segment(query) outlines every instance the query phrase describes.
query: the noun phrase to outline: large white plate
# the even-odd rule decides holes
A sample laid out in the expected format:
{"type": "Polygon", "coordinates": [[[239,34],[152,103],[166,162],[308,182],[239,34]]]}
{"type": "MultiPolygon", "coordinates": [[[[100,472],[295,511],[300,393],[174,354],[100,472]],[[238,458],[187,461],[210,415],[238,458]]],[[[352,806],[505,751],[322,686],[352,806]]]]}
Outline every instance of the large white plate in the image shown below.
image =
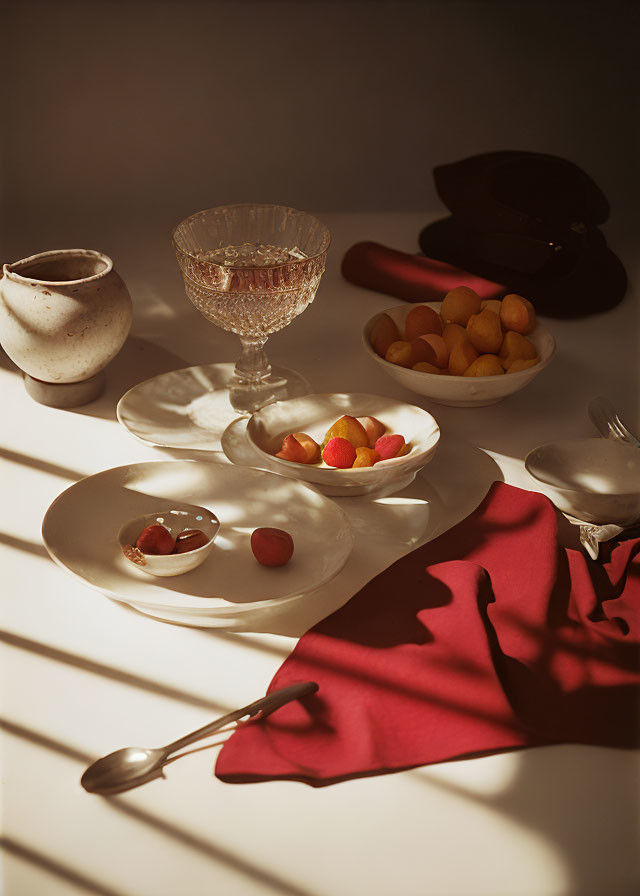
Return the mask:
{"type": "MultiPolygon", "coordinates": [[[[118,403],[116,412],[119,423],[140,441],[155,446],[179,449],[221,451],[221,437],[227,426],[240,416],[231,406],[227,386],[236,366],[232,363],[217,363],[180,369],[153,377],[134,386],[124,394],[118,403]]],[[[292,396],[307,394],[310,390],[308,382],[299,374],[286,368],[272,367],[272,376],[285,382],[292,396]]]]}
{"type": "Polygon", "coordinates": [[[306,485],[270,472],[200,461],[152,461],[113,468],[82,480],[62,492],[46,512],[42,529],[44,543],[53,560],[92,588],[160,619],[197,625],[211,625],[209,620],[226,619],[304,596],[332,579],[344,566],[353,546],[353,532],[347,517],[337,505],[306,485]],[[134,517],[170,506],[179,508],[180,502],[205,506],[219,518],[221,525],[212,553],[200,567],[184,575],[162,579],[152,578],[123,557],[117,538],[121,524],[134,517]],[[250,549],[250,533],[260,525],[286,529],[294,538],[295,549],[292,561],[280,568],[265,568],[256,561],[250,549]]]}

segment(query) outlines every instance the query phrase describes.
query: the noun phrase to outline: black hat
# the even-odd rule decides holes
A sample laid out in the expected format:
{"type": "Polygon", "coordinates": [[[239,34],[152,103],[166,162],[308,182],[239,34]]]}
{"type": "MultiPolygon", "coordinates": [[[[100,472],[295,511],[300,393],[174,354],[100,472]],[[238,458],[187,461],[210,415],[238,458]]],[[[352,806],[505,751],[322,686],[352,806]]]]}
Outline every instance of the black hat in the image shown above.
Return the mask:
{"type": "Polygon", "coordinates": [[[518,293],[532,301],[539,313],[560,318],[578,317],[611,308],[621,300],[627,288],[627,278],[621,262],[608,248],[599,227],[609,216],[609,204],[596,184],[576,165],[559,157],[520,151],[504,151],[479,155],[433,169],[438,195],[453,214],[424,228],[419,237],[420,248],[425,255],[457,266],[482,277],[504,284],[509,291],[518,293]]]}

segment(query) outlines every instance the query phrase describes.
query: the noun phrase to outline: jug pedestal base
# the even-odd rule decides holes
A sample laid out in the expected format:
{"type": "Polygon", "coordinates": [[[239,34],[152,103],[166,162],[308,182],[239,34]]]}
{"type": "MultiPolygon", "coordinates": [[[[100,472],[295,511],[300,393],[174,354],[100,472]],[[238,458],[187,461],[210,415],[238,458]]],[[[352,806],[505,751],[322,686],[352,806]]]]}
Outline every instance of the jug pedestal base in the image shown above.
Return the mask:
{"type": "Polygon", "coordinates": [[[60,409],[78,407],[89,403],[97,399],[103,392],[106,380],[105,372],[100,370],[97,374],[83,381],[71,383],[51,383],[39,380],[24,373],[24,382],[26,390],[30,397],[39,403],[49,407],[60,409]]]}

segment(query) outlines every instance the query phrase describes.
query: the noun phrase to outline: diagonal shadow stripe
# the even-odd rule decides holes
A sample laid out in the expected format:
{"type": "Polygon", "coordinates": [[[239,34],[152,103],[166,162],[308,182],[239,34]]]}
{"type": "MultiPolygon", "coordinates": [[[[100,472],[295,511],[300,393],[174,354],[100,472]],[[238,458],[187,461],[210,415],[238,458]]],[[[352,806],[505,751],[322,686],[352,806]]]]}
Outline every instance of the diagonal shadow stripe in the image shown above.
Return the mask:
{"type": "MultiPolygon", "coordinates": [[[[268,870],[250,862],[234,853],[150,813],[131,805],[118,796],[92,797],[102,799],[115,811],[120,812],[154,829],[163,835],[203,855],[207,858],[271,889],[280,896],[317,896],[313,892],[303,889],[268,870]]],[[[100,885],[30,849],[7,838],[0,845],[10,843],[4,847],[20,853],[27,859],[87,889],[98,896],[125,896],[100,885]]],[[[0,728],[8,733],[85,764],[91,760],[88,756],[72,746],[6,720],[0,719],[0,728]]]]}
{"type": "Polygon", "coordinates": [[[24,539],[19,538],[0,532],[0,544],[4,544],[11,548],[33,554],[43,558],[48,559],[49,555],[43,545],[24,539]]]}
{"type": "Polygon", "coordinates": [[[0,448],[0,458],[10,462],[30,467],[74,482],[84,477],[86,474],[31,456],[9,450],[5,448],[0,448]]]}
{"type": "Polygon", "coordinates": [[[70,867],[59,862],[46,855],[31,848],[10,837],[0,837],[0,848],[22,860],[54,876],[66,881],[75,887],[97,896],[127,896],[121,891],[117,891],[92,879],[70,867]]]}
{"type": "Polygon", "coordinates": [[[121,670],[51,646],[4,631],[0,631],[0,641],[15,648],[38,654],[51,660],[82,669],[87,672],[107,678],[172,699],[219,713],[229,712],[230,707],[179,689],[121,670]]]}

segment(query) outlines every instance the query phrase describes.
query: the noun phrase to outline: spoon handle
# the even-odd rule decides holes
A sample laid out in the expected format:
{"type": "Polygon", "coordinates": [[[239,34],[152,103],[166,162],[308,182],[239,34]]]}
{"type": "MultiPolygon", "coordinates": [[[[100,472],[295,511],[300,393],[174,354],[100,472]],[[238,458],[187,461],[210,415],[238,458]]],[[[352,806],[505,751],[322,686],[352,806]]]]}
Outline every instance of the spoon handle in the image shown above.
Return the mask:
{"type": "Polygon", "coordinates": [[[318,684],[310,681],[292,685],[273,692],[240,709],[233,711],[168,745],[165,750],[167,756],[176,751],[224,727],[232,722],[237,721],[245,716],[252,717],[260,713],[265,716],[287,703],[291,701],[308,695],[318,690],[318,684]]]}
{"type": "Polygon", "coordinates": [[[603,397],[596,397],[588,404],[588,412],[590,418],[598,430],[604,437],[629,444],[640,449],[640,441],[625,427],[610,401],[603,397]]]}

